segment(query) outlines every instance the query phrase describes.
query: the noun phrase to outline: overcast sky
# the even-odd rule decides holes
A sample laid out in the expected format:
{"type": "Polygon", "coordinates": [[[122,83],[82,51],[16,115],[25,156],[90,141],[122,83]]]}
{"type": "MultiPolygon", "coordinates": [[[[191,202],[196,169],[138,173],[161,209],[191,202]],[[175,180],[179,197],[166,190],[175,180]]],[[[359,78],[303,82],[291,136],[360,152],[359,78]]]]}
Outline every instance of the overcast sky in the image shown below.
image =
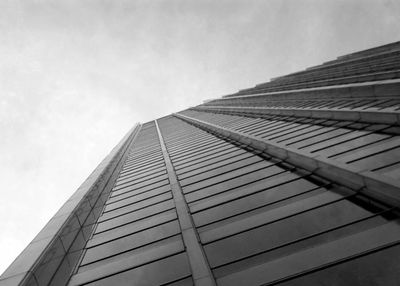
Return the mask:
{"type": "Polygon", "coordinates": [[[270,78],[316,65],[340,55],[400,40],[400,0],[288,1],[205,1],[201,0],[191,1],[104,1],[64,0],[34,1],[0,0],[0,168],[1,187],[0,212],[0,273],[8,266],[135,122],[144,122],[200,103],[206,99],[218,97],[266,81],[270,78]]]}

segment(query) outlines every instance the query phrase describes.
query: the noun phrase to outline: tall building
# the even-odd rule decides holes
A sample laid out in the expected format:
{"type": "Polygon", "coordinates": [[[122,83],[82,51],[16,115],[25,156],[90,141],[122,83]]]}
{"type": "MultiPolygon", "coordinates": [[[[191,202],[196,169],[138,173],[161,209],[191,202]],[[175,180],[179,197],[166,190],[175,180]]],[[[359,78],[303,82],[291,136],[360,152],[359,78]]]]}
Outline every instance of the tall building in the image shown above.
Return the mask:
{"type": "Polygon", "coordinates": [[[222,286],[249,285],[400,285],[400,224],[398,207],[400,200],[400,42],[340,57],[336,60],[273,80],[134,127],[110,153],[1,276],[0,285],[218,285],[222,286]]]}

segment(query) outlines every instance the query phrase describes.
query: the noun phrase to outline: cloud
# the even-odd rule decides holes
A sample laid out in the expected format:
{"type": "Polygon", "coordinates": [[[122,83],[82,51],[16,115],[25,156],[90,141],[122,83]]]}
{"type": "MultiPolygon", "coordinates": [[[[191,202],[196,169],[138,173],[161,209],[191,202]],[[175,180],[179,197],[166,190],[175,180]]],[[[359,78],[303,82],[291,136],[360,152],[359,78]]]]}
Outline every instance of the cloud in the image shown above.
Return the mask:
{"type": "Polygon", "coordinates": [[[0,254],[0,272],[6,268],[101,160],[137,121],[144,122],[200,103],[206,99],[218,97],[286,73],[299,70],[346,53],[398,40],[400,28],[400,7],[397,1],[316,1],[182,1],[70,1],[26,1],[0,1],[0,153],[0,173],[2,177],[0,208],[0,254]]]}

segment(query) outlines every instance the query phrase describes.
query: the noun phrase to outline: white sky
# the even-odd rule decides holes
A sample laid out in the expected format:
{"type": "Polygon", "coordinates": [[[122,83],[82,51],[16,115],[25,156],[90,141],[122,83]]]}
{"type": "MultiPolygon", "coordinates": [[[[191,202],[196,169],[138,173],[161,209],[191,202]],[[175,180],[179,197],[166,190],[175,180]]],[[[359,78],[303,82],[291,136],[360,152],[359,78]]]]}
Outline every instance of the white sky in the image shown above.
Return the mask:
{"type": "Polygon", "coordinates": [[[218,97],[266,81],[270,78],[316,65],[340,55],[400,40],[400,1],[337,0],[289,1],[205,1],[201,0],[191,1],[104,1],[64,0],[34,1],[0,0],[0,168],[1,187],[0,212],[0,274],[7,267],[112,148],[137,121],[144,122],[200,103],[206,99],[218,97]]]}

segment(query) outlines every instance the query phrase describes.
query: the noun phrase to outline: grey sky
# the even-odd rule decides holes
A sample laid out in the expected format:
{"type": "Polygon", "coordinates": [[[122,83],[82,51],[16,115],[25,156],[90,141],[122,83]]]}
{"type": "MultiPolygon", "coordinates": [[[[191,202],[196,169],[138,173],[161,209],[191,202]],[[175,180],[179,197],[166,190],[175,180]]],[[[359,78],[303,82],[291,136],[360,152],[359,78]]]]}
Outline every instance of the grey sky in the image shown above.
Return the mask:
{"type": "Polygon", "coordinates": [[[266,81],[270,78],[305,68],[347,53],[400,40],[400,1],[337,0],[289,1],[172,1],[70,1],[30,1],[2,0],[0,4],[0,169],[1,178],[0,223],[0,273],[4,270],[112,148],[137,121],[144,122],[200,103],[206,99],[217,97],[266,81]]]}

